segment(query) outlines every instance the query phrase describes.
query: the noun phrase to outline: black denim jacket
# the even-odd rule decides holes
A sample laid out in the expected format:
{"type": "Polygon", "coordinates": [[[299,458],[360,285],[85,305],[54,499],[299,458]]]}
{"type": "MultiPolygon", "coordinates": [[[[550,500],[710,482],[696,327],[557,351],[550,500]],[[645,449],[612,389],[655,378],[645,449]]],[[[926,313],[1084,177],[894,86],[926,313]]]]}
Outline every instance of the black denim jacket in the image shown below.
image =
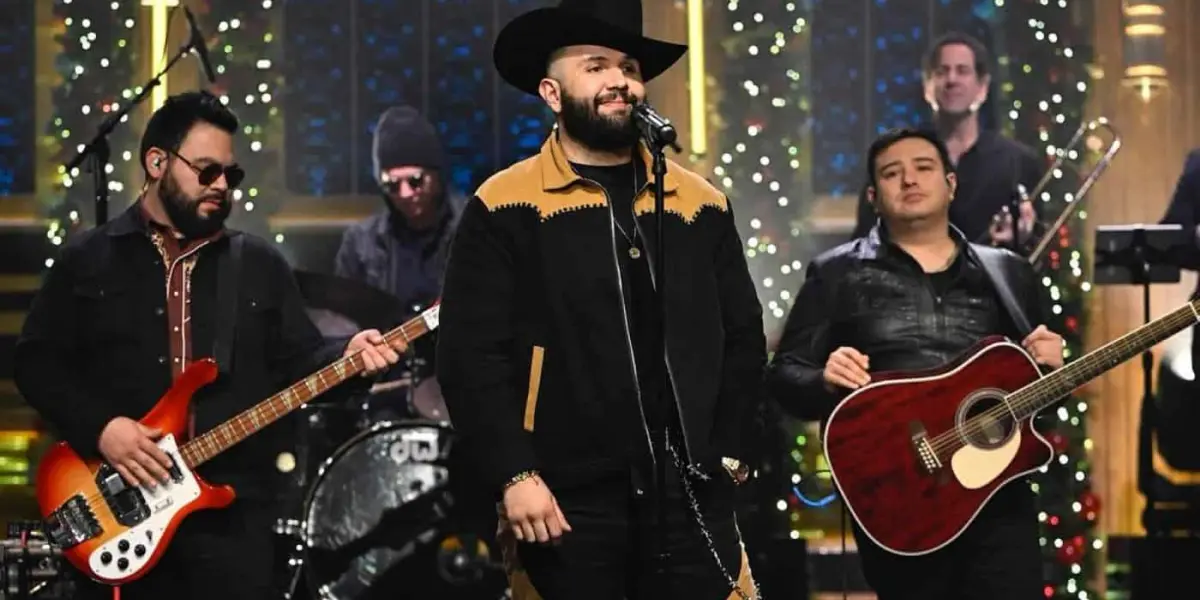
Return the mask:
{"type": "MultiPolygon", "coordinates": [[[[111,419],[120,416],[142,418],[172,385],[166,306],[166,276],[161,257],[149,238],[136,205],[111,222],[80,234],[70,240],[49,272],[27,318],[15,351],[16,383],[28,403],[82,456],[96,456],[100,432],[111,419]]],[[[347,340],[325,341],[308,316],[287,262],[269,242],[238,232],[234,232],[202,248],[191,278],[191,357],[211,356],[216,327],[217,253],[228,251],[231,236],[246,235],[240,272],[236,331],[229,374],[223,375],[193,397],[196,433],[205,432],[338,358],[347,340]]],[[[232,483],[242,497],[270,493],[275,454],[283,443],[281,427],[273,426],[247,439],[199,468],[199,473],[213,483],[232,483]]]]}
{"type": "Polygon", "coordinates": [[[768,367],[767,384],[772,396],[789,412],[802,419],[824,420],[843,394],[832,394],[824,387],[823,370],[829,355],[839,347],[850,346],[870,357],[870,372],[927,369],[948,363],[985,337],[1000,335],[1019,341],[1030,332],[1018,330],[1018,320],[1007,311],[996,291],[996,285],[979,260],[983,253],[1001,253],[1002,277],[1032,327],[1045,323],[1035,274],[1026,261],[1009,251],[967,243],[959,230],[951,229],[965,256],[944,294],[934,290],[929,277],[912,257],[887,240],[886,233],[878,224],[868,235],[828,251],[809,263],[805,280],[790,313],[776,353],[768,367]]]}

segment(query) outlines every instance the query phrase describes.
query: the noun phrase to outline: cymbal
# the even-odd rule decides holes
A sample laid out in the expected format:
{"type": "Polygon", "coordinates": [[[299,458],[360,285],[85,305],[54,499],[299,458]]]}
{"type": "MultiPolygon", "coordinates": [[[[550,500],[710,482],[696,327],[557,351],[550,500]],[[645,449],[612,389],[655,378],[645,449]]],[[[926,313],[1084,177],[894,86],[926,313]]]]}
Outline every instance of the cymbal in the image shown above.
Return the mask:
{"type": "Polygon", "coordinates": [[[334,339],[348,338],[353,337],[356,333],[364,328],[345,316],[331,310],[319,308],[305,308],[306,312],[323,337],[334,339]]]}
{"type": "Polygon", "coordinates": [[[341,316],[357,325],[359,329],[372,328],[387,330],[401,322],[405,313],[403,303],[393,295],[361,282],[328,274],[308,271],[296,270],[294,275],[306,304],[311,309],[321,309],[341,316]]]}

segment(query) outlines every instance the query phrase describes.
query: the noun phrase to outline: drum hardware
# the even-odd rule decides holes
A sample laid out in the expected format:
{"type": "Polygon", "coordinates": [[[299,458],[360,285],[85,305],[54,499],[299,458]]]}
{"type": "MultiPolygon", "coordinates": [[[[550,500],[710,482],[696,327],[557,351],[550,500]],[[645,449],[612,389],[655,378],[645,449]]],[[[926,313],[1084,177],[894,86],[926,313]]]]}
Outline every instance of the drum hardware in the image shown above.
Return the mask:
{"type": "Polygon", "coordinates": [[[444,518],[451,499],[445,495],[443,487],[449,476],[445,463],[451,450],[450,433],[443,425],[411,423],[379,423],[342,446],[322,467],[305,503],[305,565],[310,586],[324,599],[355,597],[391,566],[412,554],[418,540],[430,541],[434,534],[432,525],[444,518]]]}
{"type": "Polygon", "coordinates": [[[9,522],[7,539],[0,540],[0,600],[36,598],[49,600],[71,598],[74,594],[74,586],[63,566],[61,550],[47,539],[40,522],[9,522]]]}
{"type": "Polygon", "coordinates": [[[440,385],[434,376],[423,377],[419,374],[427,372],[426,360],[414,356],[407,364],[408,368],[406,374],[398,378],[373,384],[368,395],[363,398],[360,409],[360,427],[365,429],[375,422],[411,418],[422,419],[438,422],[450,422],[449,413],[442,395],[440,385]],[[406,413],[395,408],[400,406],[405,407],[406,413]]]}
{"type": "Polygon", "coordinates": [[[490,572],[504,572],[504,565],[493,558],[486,542],[475,535],[452,535],[445,538],[439,543],[437,559],[439,576],[444,580],[455,585],[465,585],[481,581],[490,572]]]}
{"type": "MultiPolygon", "coordinates": [[[[324,273],[297,270],[293,272],[306,306],[306,311],[325,339],[346,339],[363,329],[373,328],[385,331],[428,308],[433,304],[414,304],[407,307],[394,295],[363,282],[324,273]]],[[[375,384],[367,395],[360,400],[358,428],[365,429],[376,422],[416,417],[438,421],[448,420],[448,413],[434,377],[423,375],[430,371],[429,360],[421,354],[432,353],[431,345],[421,346],[422,340],[415,344],[422,349],[410,348],[402,366],[388,371],[384,376],[392,379],[375,384]],[[387,405],[392,398],[399,398],[398,404],[404,410],[396,410],[387,405]]]]}
{"type": "MultiPolygon", "coordinates": [[[[316,310],[322,315],[330,316],[329,323],[333,326],[344,326],[347,321],[355,326],[350,335],[362,329],[374,328],[384,331],[404,322],[404,307],[398,298],[373,286],[354,280],[323,273],[297,270],[293,273],[306,305],[311,311],[316,310]]],[[[340,331],[334,332],[323,332],[328,337],[340,337],[344,334],[340,331]]],[[[318,319],[318,329],[321,323],[318,319]]]]}
{"type": "MultiPolygon", "coordinates": [[[[321,403],[303,407],[292,422],[297,428],[292,447],[276,456],[276,469],[289,480],[281,514],[274,525],[279,553],[277,591],[284,599],[327,600],[408,597],[435,584],[455,587],[430,594],[435,597],[454,598],[460,589],[489,585],[489,573],[504,581],[502,568],[493,565],[484,540],[458,530],[448,464],[454,438],[441,392],[426,355],[432,350],[417,344],[410,348],[400,365],[390,370],[366,392],[338,404],[321,403]]],[[[402,320],[406,308],[391,295],[354,281],[315,273],[295,272],[310,315],[326,338],[346,337],[350,329],[383,328],[402,320]]],[[[502,583],[496,593],[470,597],[501,597],[502,583]]]]}
{"type": "Polygon", "coordinates": [[[279,449],[275,459],[275,467],[282,480],[280,498],[280,517],[275,527],[277,531],[291,528],[287,521],[294,521],[301,510],[304,496],[322,463],[343,443],[361,430],[357,422],[359,411],[356,406],[326,403],[314,403],[302,406],[283,423],[292,430],[286,438],[290,443],[289,447],[279,449]]]}
{"type": "Polygon", "coordinates": [[[499,581],[495,594],[469,597],[499,597],[505,584],[502,569],[495,564],[484,540],[460,529],[456,514],[459,507],[451,483],[450,459],[455,447],[455,436],[448,424],[421,420],[401,420],[378,422],[348,439],[326,458],[308,486],[300,510],[277,521],[276,530],[286,551],[286,576],[281,582],[281,595],[287,599],[340,600],[352,598],[411,597],[414,591],[439,590],[436,597],[455,597],[455,590],[485,588],[499,581]]]}
{"type": "MultiPolygon", "coordinates": [[[[410,378],[403,378],[401,379],[373,384],[370,389],[370,394],[377,394],[410,388],[412,382],[410,378]]],[[[364,403],[363,407],[365,411],[369,406],[364,403]]]]}

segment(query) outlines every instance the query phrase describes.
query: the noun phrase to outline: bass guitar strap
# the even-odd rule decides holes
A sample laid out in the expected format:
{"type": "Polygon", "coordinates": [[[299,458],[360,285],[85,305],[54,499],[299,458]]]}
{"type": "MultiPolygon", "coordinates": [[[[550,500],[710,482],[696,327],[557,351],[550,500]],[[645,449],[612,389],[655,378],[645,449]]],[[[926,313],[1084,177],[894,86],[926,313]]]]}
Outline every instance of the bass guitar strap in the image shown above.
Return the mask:
{"type": "Polygon", "coordinates": [[[216,334],[214,338],[213,356],[217,363],[220,375],[227,376],[231,373],[233,361],[233,347],[235,342],[239,300],[238,296],[240,272],[242,263],[242,251],[245,235],[238,232],[231,232],[229,248],[218,255],[217,276],[217,307],[216,334]]]}

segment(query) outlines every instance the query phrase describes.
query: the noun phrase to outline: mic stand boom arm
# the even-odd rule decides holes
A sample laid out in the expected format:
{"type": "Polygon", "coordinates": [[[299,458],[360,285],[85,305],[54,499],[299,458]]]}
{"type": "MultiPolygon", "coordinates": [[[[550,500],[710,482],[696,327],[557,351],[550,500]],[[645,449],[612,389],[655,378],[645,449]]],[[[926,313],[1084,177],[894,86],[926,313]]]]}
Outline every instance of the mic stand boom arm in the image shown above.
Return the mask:
{"type": "Polygon", "coordinates": [[[108,220],[108,189],[107,168],[111,152],[108,137],[133,109],[141,104],[154,88],[161,85],[161,78],[181,59],[192,50],[194,41],[189,40],[165,66],[162,70],[151,79],[131,101],[100,124],[95,135],[65,167],[68,174],[78,167],[87,160],[93,176],[95,199],[96,226],[101,225],[108,220]]]}

